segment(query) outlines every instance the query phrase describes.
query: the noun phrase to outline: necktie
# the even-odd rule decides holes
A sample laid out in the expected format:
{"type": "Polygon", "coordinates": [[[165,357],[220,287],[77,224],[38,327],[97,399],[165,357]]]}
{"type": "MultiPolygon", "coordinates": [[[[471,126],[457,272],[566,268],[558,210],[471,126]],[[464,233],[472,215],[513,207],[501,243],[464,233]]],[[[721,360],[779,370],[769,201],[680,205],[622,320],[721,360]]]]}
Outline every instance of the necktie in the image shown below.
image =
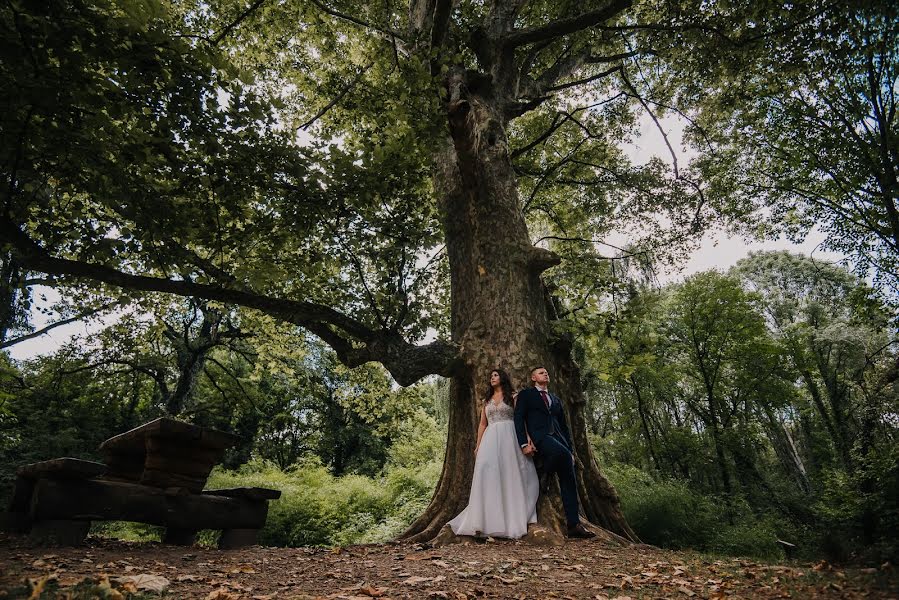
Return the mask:
{"type": "Polygon", "coordinates": [[[543,400],[547,409],[549,409],[551,403],[548,395],[546,391],[544,390],[539,390],[543,400]]]}

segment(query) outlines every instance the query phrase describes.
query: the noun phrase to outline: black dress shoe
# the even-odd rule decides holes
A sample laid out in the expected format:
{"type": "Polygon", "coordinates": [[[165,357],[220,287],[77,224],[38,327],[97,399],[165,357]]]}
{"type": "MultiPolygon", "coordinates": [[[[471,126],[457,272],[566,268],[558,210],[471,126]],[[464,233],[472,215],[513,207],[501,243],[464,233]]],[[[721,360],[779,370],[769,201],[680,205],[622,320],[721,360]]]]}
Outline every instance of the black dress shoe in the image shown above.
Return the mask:
{"type": "Polygon", "coordinates": [[[572,538],[587,539],[595,537],[594,533],[588,530],[581,524],[576,525],[568,529],[567,537],[572,538]]]}

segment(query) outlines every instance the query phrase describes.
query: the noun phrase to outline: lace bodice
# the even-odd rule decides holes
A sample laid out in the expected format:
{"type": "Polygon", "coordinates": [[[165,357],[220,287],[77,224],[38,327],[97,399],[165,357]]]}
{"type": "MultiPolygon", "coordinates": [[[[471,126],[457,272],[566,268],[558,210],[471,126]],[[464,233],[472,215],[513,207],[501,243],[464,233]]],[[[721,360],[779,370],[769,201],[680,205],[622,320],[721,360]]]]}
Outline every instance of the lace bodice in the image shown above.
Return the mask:
{"type": "Polygon", "coordinates": [[[513,420],[514,414],[514,407],[507,405],[504,401],[497,405],[492,401],[487,401],[486,412],[488,424],[496,423],[502,421],[508,421],[513,420]]]}

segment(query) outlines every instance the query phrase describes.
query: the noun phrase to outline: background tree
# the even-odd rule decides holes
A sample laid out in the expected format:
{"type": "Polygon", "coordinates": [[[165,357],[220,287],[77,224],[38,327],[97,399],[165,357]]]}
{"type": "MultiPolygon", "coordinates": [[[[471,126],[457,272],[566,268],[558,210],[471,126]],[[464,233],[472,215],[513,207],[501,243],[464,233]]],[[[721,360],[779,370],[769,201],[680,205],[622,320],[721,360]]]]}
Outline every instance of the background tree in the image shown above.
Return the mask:
{"type": "Polygon", "coordinates": [[[895,298],[899,279],[899,187],[896,170],[899,163],[899,119],[897,115],[897,26],[899,11],[880,2],[869,2],[850,10],[839,11],[807,20],[795,29],[795,43],[782,53],[760,56],[750,63],[740,63],[723,85],[704,88],[705,108],[698,122],[707,127],[707,138],[720,145],[718,152],[707,155],[710,177],[740,196],[769,210],[774,219],[760,227],[775,235],[784,231],[795,239],[802,239],[816,226],[826,234],[822,247],[851,257],[859,274],[869,274],[895,298]]]}

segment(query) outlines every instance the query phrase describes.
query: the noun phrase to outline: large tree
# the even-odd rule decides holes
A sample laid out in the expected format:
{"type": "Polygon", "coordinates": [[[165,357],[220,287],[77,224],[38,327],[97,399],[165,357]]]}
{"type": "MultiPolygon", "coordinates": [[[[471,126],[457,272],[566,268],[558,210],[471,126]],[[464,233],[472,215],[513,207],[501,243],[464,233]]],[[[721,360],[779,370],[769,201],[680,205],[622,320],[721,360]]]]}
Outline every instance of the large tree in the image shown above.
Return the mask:
{"type": "MultiPolygon", "coordinates": [[[[56,286],[87,279],[110,289],[168,292],[257,309],[318,335],[348,367],[380,361],[403,386],[435,373],[451,378],[448,441],[444,468],[431,504],[407,535],[419,539],[431,537],[464,506],[470,482],[480,389],[489,370],[504,365],[522,385],[535,364],[548,367],[571,422],[583,512],[590,521],[627,538],[636,539],[589,447],[579,369],[571,356],[572,339],[559,324],[565,308],[541,275],[564,257],[600,260],[601,237],[629,222],[633,241],[662,251],[693,235],[730,207],[725,199],[708,194],[690,166],[651,161],[641,167],[629,164],[619,144],[633,136],[636,110],[661,111],[675,99],[679,84],[705,76],[726,77],[728,58],[770,51],[797,26],[835,7],[810,4],[788,10],[768,3],[634,3],[629,0],[580,2],[411,0],[408,7],[346,0],[162,3],[146,0],[48,0],[26,5],[6,2],[0,15],[4,112],[0,161],[4,175],[0,229],[6,271],[45,273],[56,286]]],[[[558,527],[559,510],[551,495],[541,495],[540,521],[558,527]]],[[[583,292],[584,276],[560,279],[559,292],[583,292]]]]}

